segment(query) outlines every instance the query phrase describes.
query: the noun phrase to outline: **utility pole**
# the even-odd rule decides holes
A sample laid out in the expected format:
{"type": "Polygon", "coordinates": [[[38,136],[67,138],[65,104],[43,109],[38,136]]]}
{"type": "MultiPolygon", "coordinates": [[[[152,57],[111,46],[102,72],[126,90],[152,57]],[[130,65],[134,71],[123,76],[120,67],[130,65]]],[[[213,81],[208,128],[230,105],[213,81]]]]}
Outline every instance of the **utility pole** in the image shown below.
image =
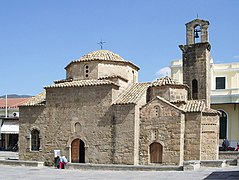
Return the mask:
{"type": "Polygon", "coordinates": [[[5,99],[6,100],[5,103],[5,118],[7,118],[8,114],[7,109],[8,111],[7,102],[7,93],[5,99]]]}

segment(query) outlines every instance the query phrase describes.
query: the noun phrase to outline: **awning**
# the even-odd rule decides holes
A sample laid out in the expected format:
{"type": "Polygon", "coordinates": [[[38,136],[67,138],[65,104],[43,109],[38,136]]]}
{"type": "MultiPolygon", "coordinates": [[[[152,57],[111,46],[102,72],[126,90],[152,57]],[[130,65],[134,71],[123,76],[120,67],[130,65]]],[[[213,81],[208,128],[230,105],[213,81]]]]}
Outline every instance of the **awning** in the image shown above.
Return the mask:
{"type": "Polygon", "coordinates": [[[3,124],[1,128],[1,134],[19,134],[19,122],[17,121],[12,121],[4,120],[3,124]]]}

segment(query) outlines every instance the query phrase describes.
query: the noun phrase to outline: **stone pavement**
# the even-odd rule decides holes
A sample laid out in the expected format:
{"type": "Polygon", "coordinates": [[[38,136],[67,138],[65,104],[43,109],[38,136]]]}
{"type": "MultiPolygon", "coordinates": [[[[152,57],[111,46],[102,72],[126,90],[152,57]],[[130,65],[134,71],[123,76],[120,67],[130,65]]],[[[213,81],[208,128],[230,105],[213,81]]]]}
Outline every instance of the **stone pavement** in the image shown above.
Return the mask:
{"type": "MultiPolygon", "coordinates": [[[[208,179],[239,179],[239,166],[232,166],[224,168],[202,168],[196,171],[114,171],[92,170],[78,170],[64,169],[62,170],[51,167],[44,167],[40,168],[34,167],[16,166],[12,166],[0,165],[0,179],[7,180],[25,180],[25,179],[29,180],[48,179],[46,180],[57,179],[75,179],[73,180],[81,179],[89,179],[106,180],[104,179],[112,180],[110,179],[117,180],[125,179],[134,180],[145,180],[168,179],[191,180],[191,179],[195,180],[208,179]]],[[[0,159],[6,159],[10,158],[13,159],[18,158],[18,154],[14,152],[0,151],[0,159]]]]}
{"type": "Polygon", "coordinates": [[[168,179],[190,180],[193,179],[197,180],[204,179],[239,179],[239,167],[235,166],[234,167],[220,168],[206,168],[195,171],[105,171],[99,170],[95,171],[89,170],[85,171],[65,169],[56,169],[52,167],[44,167],[40,168],[19,166],[6,166],[0,165],[0,179],[9,180],[28,179],[26,180],[58,179],[88,179],[93,180],[91,179],[103,180],[107,179],[109,180],[113,179],[118,180],[125,179],[134,180],[144,180],[151,179],[149,180],[168,179]]]}

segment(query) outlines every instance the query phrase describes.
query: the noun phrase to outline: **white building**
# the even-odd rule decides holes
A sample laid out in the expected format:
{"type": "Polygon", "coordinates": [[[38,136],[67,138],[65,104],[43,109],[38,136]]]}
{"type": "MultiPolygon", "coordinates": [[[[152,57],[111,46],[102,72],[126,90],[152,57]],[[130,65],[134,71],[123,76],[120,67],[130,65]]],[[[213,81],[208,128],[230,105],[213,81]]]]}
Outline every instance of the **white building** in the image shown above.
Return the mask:
{"type": "MultiPolygon", "coordinates": [[[[235,147],[238,142],[239,144],[239,62],[222,64],[215,64],[211,61],[211,101],[211,108],[221,111],[222,113],[220,120],[220,139],[227,137],[232,147],[235,147]]],[[[171,75],[172,79],[178,80],[179,82],[183,82],[183,77],[182,60],[173,60],[170,67],[171,69],[171,75]]]]}

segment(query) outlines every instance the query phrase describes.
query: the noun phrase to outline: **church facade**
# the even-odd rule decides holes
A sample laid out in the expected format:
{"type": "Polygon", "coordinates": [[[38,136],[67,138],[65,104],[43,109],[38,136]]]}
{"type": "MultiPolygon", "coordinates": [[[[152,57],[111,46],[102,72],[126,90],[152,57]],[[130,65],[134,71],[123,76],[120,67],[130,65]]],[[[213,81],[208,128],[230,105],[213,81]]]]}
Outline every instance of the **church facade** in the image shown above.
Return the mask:
{"type": "Polygon", "coordinates": [[[109,50],[98,50],[85,55],[78,60],[73,61],[66,66],[66,79],[55,81],[54,84],[44,87],[45,91],[34,97],[20,108],[19,147],[19,158],[23,160],[32,160],[43,161],[47,164],[52,164],[54,159],[53,150],[60,150],[61,154],[65,156],[73,163],[120,164],[144,164],[159,163],[163,165],[181,165],[186,160],[218,160],[219,122],[219,115],[217,111],[210,109],[210,91],[207,86],[211,79],[208,70],[210,47],[207,37],[208,21],[197,19],[186,24],[187,28],[187,44],[179,47],[183,51],[184,67],[184,85],[168,77],[164,77],[153,82],[142,83],[138,81],[138,67],[109,50]],[[195,42],[195,32],[200,32],[201,42],[195,42]]]}

